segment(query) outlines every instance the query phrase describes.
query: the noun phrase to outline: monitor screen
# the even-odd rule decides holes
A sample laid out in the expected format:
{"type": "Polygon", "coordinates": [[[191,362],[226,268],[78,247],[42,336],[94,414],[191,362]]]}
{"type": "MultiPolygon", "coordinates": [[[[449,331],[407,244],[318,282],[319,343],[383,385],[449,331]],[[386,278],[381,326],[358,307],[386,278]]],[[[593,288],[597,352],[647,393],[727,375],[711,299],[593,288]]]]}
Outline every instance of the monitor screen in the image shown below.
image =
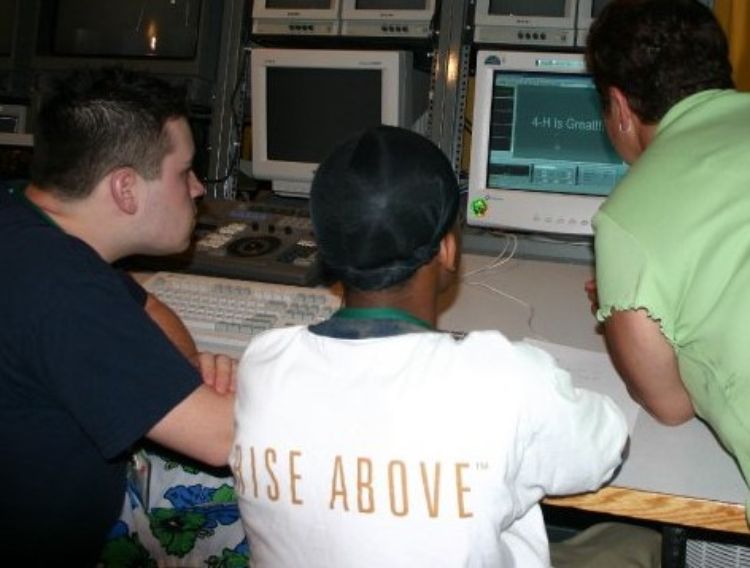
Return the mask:
{"type": "Polygon", "coordinates": [[[590,77],[574,74],[511,72],[494,71],[491,116],[489,130],[487,186],[491,188],[506,188],[600,195],[607,195],[618,178],[621,161],[608,140],[602,121],[598,98],[590,77]]]}
{"type": "Polygon", "coordinates": [[[601,12],[605,6],[611,0],[593,0],[593,4],[591,8],[590,14],[592,18],[597,17],[601,12]]]}
{"type": "Polygon", "coordinates": [[[536,0],[534,3],[527,0],[490,0],[489,5],[489,13],[493,15],[522,16],[565,17],[566,0],[536,0]]]}
{"type": "Polygon", "coordinates": [[[331,7],[333,0],[266,0],[265,4],[267,8],[280,10],[283,9],[327,9],[331,7]]]}
{"type": "Polygon", "coordinates": [[[30,169],[33,151],[33,147],[31,143],[15,144],[10,141],[6,141],[0,132],[0,183],[4,184],[15,185],[18,183],[22,187],[26,185],[30,177],[30,169]]]}
{"type": "Polygon", "coordinates": [[[481,225],[503,226],[535,231],[589,234],[591,215],[628,169],[610,143],[605,130],[598,97],[591,78],[585,71],[582,54],[545,54],[522,52],[479,52],[475,93],[474,123],[470,175],[470,204],[469,221],[481,225]]]}
{"type": "Polygon", "coordinates": [[[0,102],[0,133],[26,133],[26,120],[28,111],[28,107],[24,105],[10,104],[5,104],[0,102]]]}
{"type": "Polygon", "coordinates": [[[154,57],[188,59],[195,57],[198,40],[201,3],[196,0],[160,0],[136,2],[123,2],[119,0],[57,0],[57,9],[51,45],[53,55],[81,55],[101,57],[154,57]]]}
{"type": "Polygon", "coordinates": [[[18,124],[18,118],[14,116],[5,116],[0,114],[0,132],[5,133],[13,133],[17,132],[18,124]]]}
{"type": "Polygon", "coordinates": [[[281,194],[306,197],[309,193],[309,185],[317,166],[336,144],[358,131],[381,124],[408,126],[410,121],[409,107],[411,92],[411,58],[408,52],[343,50],[307,50],[256,48],[251,51],[251,92],[253,177],[271,180],[274,191],[281,194]]]}
{"type": "Polygon", "coordinates": [[[427,8],[427,0],[356,0],[355,5],[356,9],[365,10],[421,10],[427,8]]]}
{"type": "Polygon", "coordinates": [[[267,99],[267,151],[269,159],[293,162],[319,163],[335,144],[355,132],[381,123],[382,72],[374,69],[333,69],[296,67],[268,68],[266,77],[267,99]],[[306,93],[306,97],[300,97],[298,93],[306,93]]]}
{"type": "Polygon", "coordinates": [[[0,57],[6,57],[12,55],[13,40],[15,36],[14,31],[16,20],[17,0],[0,0],[0,57]]]}
{"type": "Polygon", "coordinates": [[[153,73],[186,86],[191,103],[206,107],[213,104],[214,86],[217,75],[220,48],[223,43],[222,32],[224,0],[23,0],[34,7],[35,28],[30,66],[44,76],[78,67],[122,66],[126,68],[153,73]]]}

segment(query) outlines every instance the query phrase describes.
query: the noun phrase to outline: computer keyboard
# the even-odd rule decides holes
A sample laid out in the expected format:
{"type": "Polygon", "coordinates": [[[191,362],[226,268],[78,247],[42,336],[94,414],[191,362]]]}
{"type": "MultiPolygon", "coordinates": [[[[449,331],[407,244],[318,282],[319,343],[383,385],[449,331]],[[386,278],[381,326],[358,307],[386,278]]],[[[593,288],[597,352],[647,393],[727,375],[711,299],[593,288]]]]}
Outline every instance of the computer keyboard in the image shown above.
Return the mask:
{"type": "Polygon", "coordinates": [[[258,333],[271,328],[302,324],[308,325],[326,319],[341,306],[341,298],[326,288],[309,288],[296,286],[237,280],[181,273],[158,272],[144,282],[144,287],[175,311],[186,325],[201,350],[225,353],[237,357],[241,355],[251,338],[258,333]]]}

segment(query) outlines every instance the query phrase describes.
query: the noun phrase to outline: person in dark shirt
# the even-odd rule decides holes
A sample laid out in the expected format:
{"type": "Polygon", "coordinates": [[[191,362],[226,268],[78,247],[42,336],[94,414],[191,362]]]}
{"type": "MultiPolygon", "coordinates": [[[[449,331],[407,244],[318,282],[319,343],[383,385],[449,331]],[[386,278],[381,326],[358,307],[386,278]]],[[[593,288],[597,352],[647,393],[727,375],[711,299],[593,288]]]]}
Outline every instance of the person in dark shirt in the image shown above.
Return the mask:
{"type": "Polygon", "coordinates": [[[187,331],[174,313],[110,264],[132,254],[170,254],[186,249],[195,221],[195,199],[205,193],[191,166],[194,150],[183,92],[153,77],[117,69],[75,72],[60,82],[42,104],[36,126],[31,181],[24,191],[0,191],[0,262],[5,274],[0,283],[0,445],[4,451],[0,475],[0,557],[21,559],[24,566],[49,565],[94,565],[107,532],[118,517],[125,495],[126,469],[131,447],[144,437],[209,465],[226,465],[233,434],[232,360],[224,356],[197,353],[187,331]]]}

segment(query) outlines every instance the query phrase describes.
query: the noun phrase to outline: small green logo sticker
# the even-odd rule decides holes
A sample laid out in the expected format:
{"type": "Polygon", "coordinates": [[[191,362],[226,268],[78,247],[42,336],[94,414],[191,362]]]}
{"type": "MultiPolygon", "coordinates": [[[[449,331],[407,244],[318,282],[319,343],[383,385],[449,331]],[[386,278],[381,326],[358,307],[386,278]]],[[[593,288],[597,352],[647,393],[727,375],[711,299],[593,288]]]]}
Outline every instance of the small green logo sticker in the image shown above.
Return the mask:
{"type": "Polygon", "coordinates": [[[485,198],[477,198],[472,201],[470,206],[472,212],[474,216],[478,217],[482,217],[486,214],[488,207],[487,202],[485,198]]]}

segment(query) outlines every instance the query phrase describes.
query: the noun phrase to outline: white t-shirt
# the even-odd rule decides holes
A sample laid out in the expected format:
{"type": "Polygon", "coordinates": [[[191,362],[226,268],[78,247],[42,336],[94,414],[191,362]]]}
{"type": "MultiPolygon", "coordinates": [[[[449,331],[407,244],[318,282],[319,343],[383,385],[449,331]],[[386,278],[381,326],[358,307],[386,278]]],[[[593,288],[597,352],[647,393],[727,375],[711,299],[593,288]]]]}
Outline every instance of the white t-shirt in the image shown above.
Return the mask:
{"type": "Polygon", "coordinates": [[[439,332],[414,333],[389,337],[348,340],[316,335],[303,326],[266,332],[254,339],[241,360],[236,409],[236,438],[231,460],[244,525],[250,541],[253,567],[356,567],[515,566],[526,568],[549,565],[549,549],[539,502],[546,494],[565,494],[596,489],[610,478],[620,461],[627,434],[625,418],[608,397],[572,387],[569,375],[545,352],[523,343],[513,344],[497,331],[473,332],[461,341],[439,332]]]}

